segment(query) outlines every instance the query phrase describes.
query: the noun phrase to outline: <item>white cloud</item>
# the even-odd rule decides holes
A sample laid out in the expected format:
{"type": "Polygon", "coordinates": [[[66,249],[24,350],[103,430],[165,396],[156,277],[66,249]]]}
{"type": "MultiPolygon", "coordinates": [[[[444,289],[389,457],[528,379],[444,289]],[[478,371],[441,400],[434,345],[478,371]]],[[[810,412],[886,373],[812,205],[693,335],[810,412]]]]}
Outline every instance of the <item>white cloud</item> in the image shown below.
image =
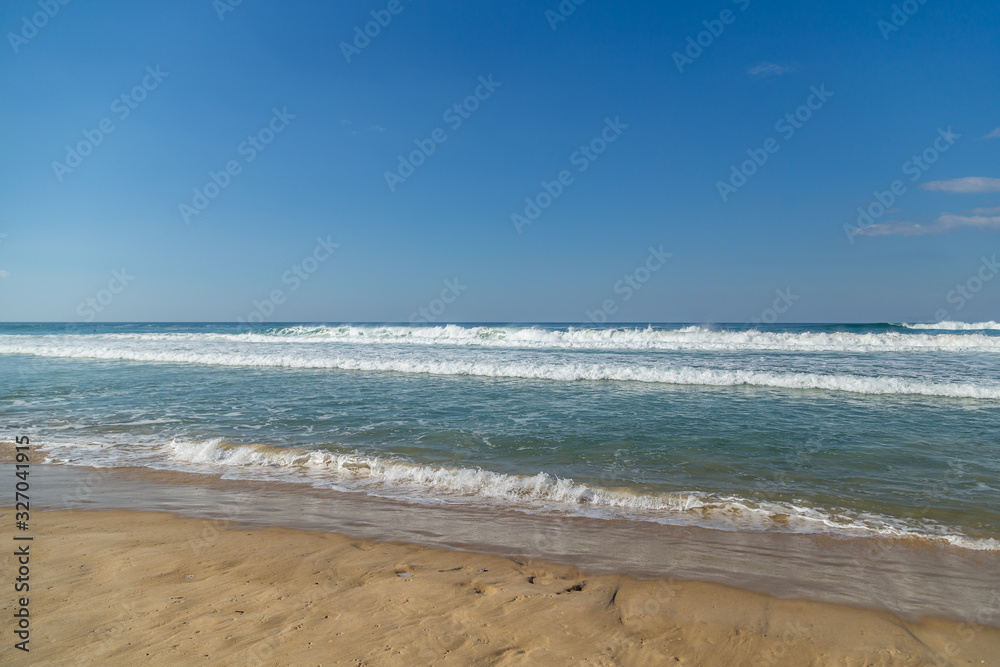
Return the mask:
{"type": "Polygon", "coordinates": [[[777,76],[789,73],[795,71],[795,67],[780,65],[775,63],[765,62],[754,66],[748,69],[748,74],[753,77],[758,77],[777,76]]]}
{"type": "Polygon", "coordinates": [[[989,133],[980,138],[982,139],[1000,139],[1000,126],[989,133]]]}
{"type": "Polygon", "coordinates": [[[965,216],[945,213],[940,216],[934,224],[943,227],[943,231],[961,227],[972,227],[984,229],[1000,228],[1000,216],[965,216]]]}
{"type": "Polygon", "coordinates": [[[924,190],[943,191],[966,194],[969,193],[1000,192],[1000,179],[983,177],[966,177],[956,179],[940,181],[934,181],[926,183],[921,186],[924,190]]]}
{"type": "Polygon", "coordinates": [[[973,208],[970,212],[977,215],[1000,215],[1000,207],[993,207],[989,208],[973,208]]]}
{"type": "Polygon", "coordinates": [[[7,271],[0,269],[0,278],[7,277],[10,275],[7,271]]]}
{"type": "Polygon", "coordinates": [[[954,230],[968,227],[985,230],[992,229],[1000,229],[1000,216],[964,216],[947,213],[941,215],[932,223],[928,225],[923,225],[917,222],[905,221],[894,221],[872,225],[857,230],[856,234],[871,236],[899,235],[908,236],[916,236],[945,233],[954,230]]]}

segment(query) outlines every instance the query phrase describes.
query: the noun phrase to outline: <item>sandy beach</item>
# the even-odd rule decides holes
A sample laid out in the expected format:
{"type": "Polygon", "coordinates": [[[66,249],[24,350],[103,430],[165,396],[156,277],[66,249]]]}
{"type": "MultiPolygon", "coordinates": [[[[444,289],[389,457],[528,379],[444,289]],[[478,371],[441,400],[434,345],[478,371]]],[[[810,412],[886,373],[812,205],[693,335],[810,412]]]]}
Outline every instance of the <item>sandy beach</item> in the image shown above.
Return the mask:
{"type": "Polygon", "coordinates": [[[6,3],[5,191],[0,204],[0,657],[0,667],[273,666],[1000,667],[1000,214],[999,3],[847,0],[808,3],[540,0],[520,2],[259,2],[117,3],[23,0],[6,3]]]}
{"type": "MultiPolygon", "coordinates": [[[[30,656],[13,656],[17,664],[98,664],[347,665],[451,664],[512,665],[544,664],[643,665],[668,664],[715,665],[998,665],[1000,631],[975,624],[929,619],[914,624],[884,613],[819,602],[780,600],[715,584],[585,574],[573,567],[515,558],[353,539],[334,534],[278,528],[256,528],[154,512],[105,511],[53,511],[36,514],[32,564],[30,656]]],[[[9,618],[13,600],[3,599],[2,613],[9,618]]]]}

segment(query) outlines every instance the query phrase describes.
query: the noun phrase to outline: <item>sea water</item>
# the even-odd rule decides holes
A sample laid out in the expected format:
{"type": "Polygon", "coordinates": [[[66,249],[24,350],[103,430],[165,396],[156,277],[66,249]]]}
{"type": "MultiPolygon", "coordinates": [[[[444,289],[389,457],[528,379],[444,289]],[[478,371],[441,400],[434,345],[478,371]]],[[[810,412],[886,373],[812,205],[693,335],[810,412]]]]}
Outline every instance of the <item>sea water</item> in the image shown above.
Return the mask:
{"type": "Polygon", "coordinates": [[[137,466],[280,484],[291,482],[419,504],[471,506],[559,516],[581,516],[733,530],[823,533],[848,536],[910,536],[972,550],[1000,550],[1000,324],[944,322],[935,324],[807,325],[519,325],[263,324],[0,324],[0,403],[9,436],[28,435],[53,464],[102,467],[137,466]]]}

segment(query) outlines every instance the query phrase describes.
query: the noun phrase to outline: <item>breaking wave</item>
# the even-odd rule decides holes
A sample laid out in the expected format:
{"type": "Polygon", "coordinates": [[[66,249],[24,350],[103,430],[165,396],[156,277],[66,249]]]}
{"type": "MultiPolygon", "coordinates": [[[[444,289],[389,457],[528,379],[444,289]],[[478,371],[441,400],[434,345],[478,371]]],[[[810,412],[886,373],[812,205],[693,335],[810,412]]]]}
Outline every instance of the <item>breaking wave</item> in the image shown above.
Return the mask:
{"type": "Polygon", "coordinates": [[[715,496],[695,491],[675,493],[643,493],[584,484],[540,473],[530,476],[503,474],[477,468],[425,466],[402,460],[320,450],[234,444],[215,439],[200,441],[172,441],[164,445],[149,447],[144,453],[75,443],[53,444],[49,450],[50,462],[103,466],[142,464],[150,468],[219,473],[228,478],[311,483],[315,487],[357,492],[411,502],[460,503],[495,506],[535,513],[558,513],[610,519],[620,518],[677,525],[694,525],[727,530],[776,530],[786,532],[819,532],[855,536],[912,537],[944,541],[957,546],[978,550],[1000,550],[1000,541],[957,534],[933,523],[910,524],[877,514],[811,507],[792,503],[758,501],[730,496],[715,496]]]}
{"type": "Polygon", "coordinates": [[[0,353],[72,358],[201,364],[221,366],[269,367],[358,371],[562,381],[611,381],[725,387],[743,386],[836,391],[875,395],[911,395],[1000,400],[1000,383],[938,382],[902,377],[840,373],[787,372],[689,367],[631,357],[618,360],[584,355],[566,355],[550,358],[543,354],[513,360],[501,355],[416,355],[403,352],[341,349],[336,346],[230,344],[183,341],[173,344],[144,341],[111,345],[101,339],[84,342],[60,340],[49,342],[22,338],[19,342],[0,341],[0,353]]]}
{"type": "Polygon", "coordinates": [[[955,321],[942,321],[937,323],[924,323],[904,324],[900,325],[908,329],[924,330],[970,331],[996,330],[1000,330],[1000,324],[994,321],[971,323],[955,321]]]}

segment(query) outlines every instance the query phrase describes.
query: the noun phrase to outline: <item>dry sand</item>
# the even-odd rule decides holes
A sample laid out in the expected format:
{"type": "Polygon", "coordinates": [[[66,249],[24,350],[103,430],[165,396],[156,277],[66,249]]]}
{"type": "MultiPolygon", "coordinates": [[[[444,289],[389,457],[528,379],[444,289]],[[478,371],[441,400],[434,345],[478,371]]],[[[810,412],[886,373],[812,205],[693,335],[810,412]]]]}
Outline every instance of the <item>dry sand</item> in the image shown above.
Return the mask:
{"type": "MultiPolygon", "coordinates": [[[[3,595],[4,641],[0,653],[3,664],[200,665],[672,665],[1000,665],[1000,629],[930,619],[914,625],[885,613],[814,602],[779,600],[714,584],[650,580],[611,575],[587,576],[572,567],[392,543],[366,542],[337,535],[279,528],[256,529],[153,512],[107,511],[32,512],[31,625],[30,655],[11,649],[11,594],[3,595]]],[[[3,572],[13,573],[12,549],[4,549],[3,572]]],[[[0,509],[5,524],[13,518],[8,507],[0,509]]]]}

